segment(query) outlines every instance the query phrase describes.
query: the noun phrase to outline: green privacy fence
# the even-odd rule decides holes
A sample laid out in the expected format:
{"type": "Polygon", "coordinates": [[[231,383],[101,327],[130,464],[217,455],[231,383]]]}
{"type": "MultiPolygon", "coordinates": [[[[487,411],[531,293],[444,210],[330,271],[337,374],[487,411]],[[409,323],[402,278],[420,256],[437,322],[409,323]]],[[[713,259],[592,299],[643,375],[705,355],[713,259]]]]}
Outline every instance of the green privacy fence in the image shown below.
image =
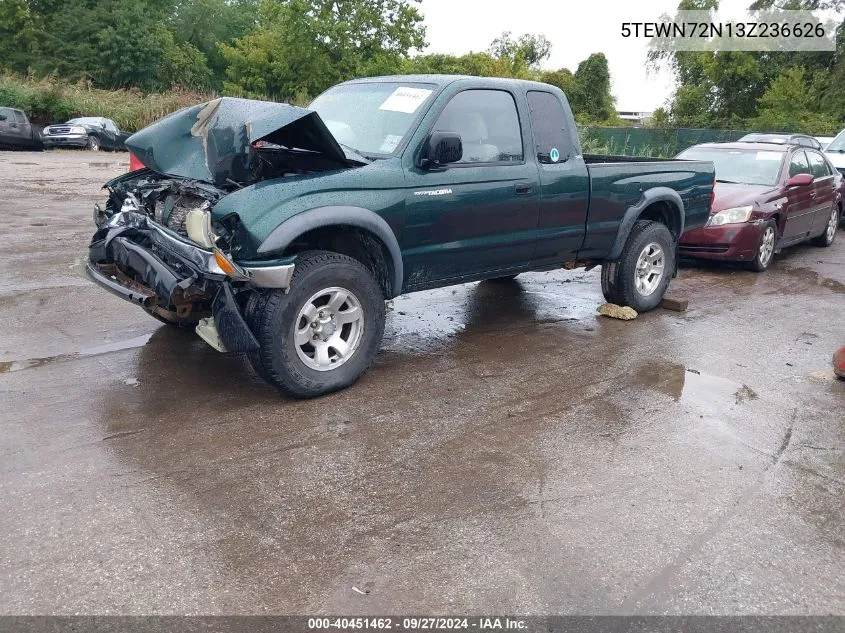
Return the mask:
{"type": "Polygon", "coordinates": [[[594,127],[580,126],[579,132],[584,153],[657,157],[671,157],[692,145],[708,142],[725,142],[734,141],[750,132],[738,130],[725,130],[690,128],[644,128],[622,127],[594,127]]]}

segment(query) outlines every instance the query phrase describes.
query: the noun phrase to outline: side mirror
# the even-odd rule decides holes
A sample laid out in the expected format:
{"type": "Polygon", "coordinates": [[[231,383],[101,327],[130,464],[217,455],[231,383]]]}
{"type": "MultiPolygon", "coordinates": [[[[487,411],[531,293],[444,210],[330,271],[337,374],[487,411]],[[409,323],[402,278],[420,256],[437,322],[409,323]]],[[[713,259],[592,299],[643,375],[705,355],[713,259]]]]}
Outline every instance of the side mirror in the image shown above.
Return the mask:
{"type": "Polygon", "coordinates": [[[796,187],[805,186],[812,184],[814,180],[814,175],[802,173],[797,175],[793,176],[786,181],[785,186],[788,188],[796,187]]]}
{"type": "Polygon", "coordinates": [[[463,155],[461,136],[456,133],[445,131],[433,131],[427,140],[424,149],[421,162],[421,166],[426,167],[439,166],[460,161],[463,155]]]}

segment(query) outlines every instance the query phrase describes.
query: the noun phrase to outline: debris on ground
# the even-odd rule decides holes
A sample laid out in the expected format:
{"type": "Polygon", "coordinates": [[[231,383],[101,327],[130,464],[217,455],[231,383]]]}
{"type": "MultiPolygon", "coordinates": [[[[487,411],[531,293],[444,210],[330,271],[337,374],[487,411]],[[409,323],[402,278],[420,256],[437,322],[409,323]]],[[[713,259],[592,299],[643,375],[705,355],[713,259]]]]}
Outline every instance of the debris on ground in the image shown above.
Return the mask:
{"type": "Polygon", "coordinates": [[[354,586],[352,586],[352,590],[362,595],[366,595],[370,592],[368,591],[363,591],[360,589],[354,586]]]}
{"type": "Polygon", "coordinates": [[[660,306],[665,309],[679,312],[683,312],[687,310],[689,301],[688,299],[675,297],[668,295],[662,299],[660,306]]]}
{"type": "Polygon", "coordinates": [[[597,311],[600,315],[623,320],[631,320],[636,318],[638,314],[633,308],[626,306],[620,306],[615,304],[607,303],[599,307],[597,311]]]}

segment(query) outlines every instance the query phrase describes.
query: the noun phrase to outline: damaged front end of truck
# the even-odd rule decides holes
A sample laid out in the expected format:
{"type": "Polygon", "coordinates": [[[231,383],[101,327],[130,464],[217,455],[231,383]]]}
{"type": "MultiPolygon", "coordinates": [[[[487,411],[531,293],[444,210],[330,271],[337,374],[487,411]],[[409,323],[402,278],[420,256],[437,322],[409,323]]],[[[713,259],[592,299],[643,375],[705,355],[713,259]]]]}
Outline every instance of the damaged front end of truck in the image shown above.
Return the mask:
{"type": "Polygon", "coordinates": [[[246,230],[235,213],[215,218],[214,205],[231,193],[267,180],[358,166],[363,163],[347,156],[315,112],[284,104],[229,98],[222,98],[175,112],[127,139],[127,148],[146,168],[125,174],[105,184],[110,196],[104,206],[96,205],[93,216],[97,229],[90,244],[87,271],[91,279],[115,295],[136,304],[157,319],[174,324],[195,326],[198,334],[219,351],[251,351],[259,347],[245,317],[262,289],[288,290],[294,270],[294,256],[265,260],[246,260],[239,258],[246,230]]]}

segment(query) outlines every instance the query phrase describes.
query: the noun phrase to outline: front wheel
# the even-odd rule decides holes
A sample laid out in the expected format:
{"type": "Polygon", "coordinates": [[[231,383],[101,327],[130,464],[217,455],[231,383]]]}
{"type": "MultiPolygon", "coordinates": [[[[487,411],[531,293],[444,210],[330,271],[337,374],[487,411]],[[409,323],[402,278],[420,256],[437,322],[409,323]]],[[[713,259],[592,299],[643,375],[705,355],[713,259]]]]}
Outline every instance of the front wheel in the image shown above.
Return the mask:
{"type": "Polygon", "coordinates": [[[100,147],[100,143],[98,138],[96,136],[90,135],[87,140],[85,148],[92,151],[99,151],[100,147]]]}
{"type": "Polygon", "coordinates": [[[298,257],[289,295],[279,290],[268,292],[260,300],[252,302],[249,317],[260,346],[258,350],[249,354],[252,365],[260,375],[287,395],[300,398],[314,397],[344,388],[354,383],[370,365],[377,352],[382,339],[385,322],[385,305],[381,289],[371,273],[362,263],[345,255],[324,251],[311,251],[298,257]]]}
{"type": "Polygon", "coordinates": [[[655,221],[641,220],[635,223],[628,237],[619,259],[615,262],[606,262],[602,268],[602,289],[606,300],[611,303],[628,306],[639,312],[651,310],[659,305],[667,288],[675,269],[675,250],[673,237],[666,226],[655,221]]]}
{"type": "Polygon", "coordinates": [[[762,272],[766,270],[772,262],[775,251],[777,239],[777,226],[774,220],[768,220],[763,228],[757,250],[753,260],[747,262],[746,267],[755,272],[762,272]]]}

